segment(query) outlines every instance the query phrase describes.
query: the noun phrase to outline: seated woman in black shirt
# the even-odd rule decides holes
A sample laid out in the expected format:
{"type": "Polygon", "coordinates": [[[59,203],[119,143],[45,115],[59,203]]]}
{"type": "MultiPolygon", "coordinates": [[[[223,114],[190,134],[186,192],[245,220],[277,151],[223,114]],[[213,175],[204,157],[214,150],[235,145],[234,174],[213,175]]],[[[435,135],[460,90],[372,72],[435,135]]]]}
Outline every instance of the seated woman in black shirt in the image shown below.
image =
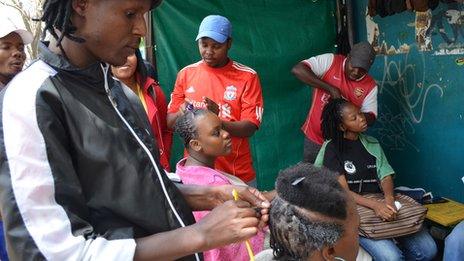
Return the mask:
{"type": "MultiPolygon", "coordinates": [[[[367,123],[364,115],[358,107],[343,99],[332,99],[324,108],[322,115],[322,132],[325,140],[315,162],[316,167],[322,165],[340,174],[339,181],[345,188],[350,190],[350,194],[354,197],[356,203],[374,210],[377,216],[386,221],[390,221],[396,219],[397,209],[395,205],[393,176],[394,172],[389,164],[379,143],[375,138],[362,134],[367,128],[367,123]],[[368,193],[380,193],[384,193],[385,201],[381,202],[362,196],[368,193]]],[[[421,231],[411,235],[395,238],[395,242],[391,239],[376,240],[360,237],[360,245],[376,260],[430,260],[436,255],[436,246],[433,240],[426,230],[421,231]]]]}

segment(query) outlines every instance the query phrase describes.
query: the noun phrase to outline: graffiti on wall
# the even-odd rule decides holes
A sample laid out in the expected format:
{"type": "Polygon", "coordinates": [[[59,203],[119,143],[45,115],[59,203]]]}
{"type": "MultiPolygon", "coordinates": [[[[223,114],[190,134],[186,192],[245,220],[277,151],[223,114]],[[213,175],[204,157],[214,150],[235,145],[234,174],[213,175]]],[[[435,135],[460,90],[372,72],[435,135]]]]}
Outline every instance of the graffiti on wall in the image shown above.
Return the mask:
{"type": "Polygon", "coordinates": [[[420,51],[433,51],[433,55],[464,54],[464,3],[461,1],[446,1],[446,3],[440,3],[433,11],[429,10],[422,12],[414,12],[414,17],[409,23],[405,24],[407,31],[411,31],[415,36],[414,40],[405,37],[404,42],[390,43],[386,40],[385,34],[375,21],[383,18],[374,18],[366,15],[366,25],[368,40],[372,43],[378,54],[391,55],[402,53],[408,53],[412,45],[416,44],[420,51]]]}
{"type": "Polygon", "coordinates": [[[425,113],[426,105],[431,95],[442,98],[445,90],[444,85],[437,83],[428,84],[425,80],[426,72],[424,55],[421,53],[421,63],[410,63],[408,60],[408,54],[406,54],[403,61],[396,61],[390,60],[388,56],[384,56],[384,69],[383,76],[378,85],[379,93],[388,96],[400,110],[395,113],[390,109],[383,105],[380,110],[379,121],[374,128],[381,142],[390,149],[395,150],[403,150],[407,148],[411,148],[419,152],[420,150],[416,144],[408,139],[411,135],[415,133],[415,125],[421,123],[425,113]]]}

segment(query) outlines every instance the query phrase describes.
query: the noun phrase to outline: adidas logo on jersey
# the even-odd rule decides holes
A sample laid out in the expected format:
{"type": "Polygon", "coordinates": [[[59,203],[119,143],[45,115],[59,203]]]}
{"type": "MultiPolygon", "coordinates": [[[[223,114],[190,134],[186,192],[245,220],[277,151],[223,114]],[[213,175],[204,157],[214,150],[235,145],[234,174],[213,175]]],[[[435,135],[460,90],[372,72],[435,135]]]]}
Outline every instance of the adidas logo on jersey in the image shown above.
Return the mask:
{"type": "Polygon", "coordinates": [[[187,88],[186,93],[195,93],[195,88],[193,86],[189,86],[191,87],[187,88]]]}

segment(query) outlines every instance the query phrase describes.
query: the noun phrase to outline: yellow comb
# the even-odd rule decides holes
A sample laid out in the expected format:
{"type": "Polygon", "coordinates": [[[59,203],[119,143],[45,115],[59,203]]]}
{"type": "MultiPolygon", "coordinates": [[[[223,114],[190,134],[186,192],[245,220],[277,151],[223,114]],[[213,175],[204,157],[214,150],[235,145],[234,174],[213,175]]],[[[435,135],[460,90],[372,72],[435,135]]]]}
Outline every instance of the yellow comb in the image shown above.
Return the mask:
{"type": "MultiPolygon", "coordinates": [[[[250,244],[248,240],[246,240],[245,243],[248,253],[249,257],[250,257],[250,261],[255,261],[254,256],[254,254],[250,244]]],[[[237,201],[239,198],[238,193],[234,188],[232,192],[234,200],[237,201]]]]}

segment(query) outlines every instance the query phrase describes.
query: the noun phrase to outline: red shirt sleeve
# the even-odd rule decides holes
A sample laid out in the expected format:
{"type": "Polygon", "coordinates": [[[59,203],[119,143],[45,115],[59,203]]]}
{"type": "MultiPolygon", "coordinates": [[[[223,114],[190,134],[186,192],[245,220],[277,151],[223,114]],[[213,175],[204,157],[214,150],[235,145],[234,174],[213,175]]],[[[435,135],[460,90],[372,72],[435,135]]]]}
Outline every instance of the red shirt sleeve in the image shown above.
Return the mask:
{"type": "Polygon", "coordinates": [[[263,102],[262,91],[260,82],[259,78],[257,74],[253,74],[253,75],[250,79],[246,84],[244,92],[241,98],[241,104],[242,104],[240,120],[247,120],[259,127],[261,123],[262,119],[263,111],[263,102]]]}
{"type": "Polygon", "coordinates": [[[182,70],[178,73],[177,78],[174,87],[173,91],[171,94],[171,99],[169,104],[168,107],[167,113],[175,113],[179,110],[180,106],[184,103],[185,99],[185,92],[184,94],[185,86],[185,70],[182,70]]]}

